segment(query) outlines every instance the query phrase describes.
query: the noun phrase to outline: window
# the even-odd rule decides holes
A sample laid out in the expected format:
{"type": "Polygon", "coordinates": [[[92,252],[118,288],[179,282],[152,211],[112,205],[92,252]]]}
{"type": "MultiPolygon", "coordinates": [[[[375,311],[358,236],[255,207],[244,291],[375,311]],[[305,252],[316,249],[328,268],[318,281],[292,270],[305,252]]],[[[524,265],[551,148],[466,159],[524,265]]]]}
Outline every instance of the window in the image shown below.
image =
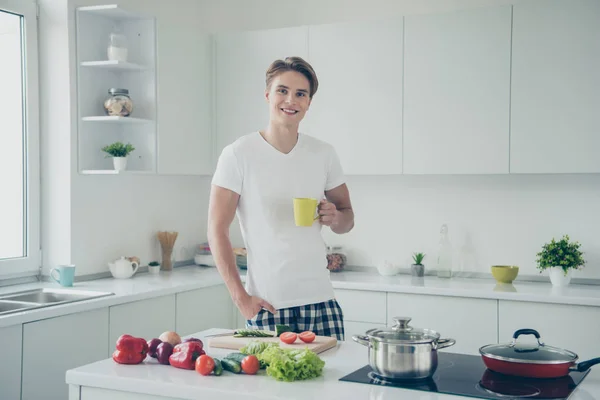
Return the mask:
{"type": "Polygon", "coordinates": [[[39,144],[39,102],[37,28],[36,5],[34,0],[0,0],[0,89],[0,176],[0,278],[11,276],[31,275],[37,272],[41,263],[40,254],[40,197],[39,144]]]}

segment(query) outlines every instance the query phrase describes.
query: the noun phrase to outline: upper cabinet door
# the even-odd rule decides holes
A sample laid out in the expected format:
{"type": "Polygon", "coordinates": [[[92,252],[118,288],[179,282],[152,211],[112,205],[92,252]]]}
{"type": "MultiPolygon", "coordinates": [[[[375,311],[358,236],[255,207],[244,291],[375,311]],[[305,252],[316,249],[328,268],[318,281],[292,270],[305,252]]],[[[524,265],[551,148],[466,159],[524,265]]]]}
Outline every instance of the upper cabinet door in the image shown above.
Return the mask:
{"type": "Polygon", "coordinates": [[[511,10],[510,6],[461,11],[439,15],[418,15],[405,17],[404,110],[404,174],[492,174],[509,172],[509,112],[510,76],[511,10]]]}
{"type": "Polygon", "coordinates": [[[600,173],[600,2],[596,0],[544,0],[526,2],[514,6],[511,118],[511,173],[600,173]]]}
{"type": "Polygon", "coordinates": [[[290,56],[299,56],[307,60],[307,27],[294,27],[268,30],[223,33],[215,36],[215,70],[216,86],[215,91],[216,113],[216,161],[222,152],[223,148],[246,134],[266,128],[269,121],[269,110],[265,95],[265,74],[272,61],[290,56]]]}
{"type": "Polygon", "coordinates": [[[319,81],[319,87],[307,114],[305,132],[332,144],[338,153],[345,173],[349,175],[372,174],[402,174],[402,83],[403,19],[392,20],[357,23],[328,24],[309,27],[309,61],[314,68],[319,81]]]}
{"type": "Polygon", "coordinates": [[[158,72],[159,113],[158,136],[158,174],[194,175],[207,175],[212,173],[213,160],[212,125],[211,68],[212,60],[211,37],[207,35],[198,35],[197,28],[189,24],[179,24],[176,29],[164,29],[158,37],[158,72]]]}

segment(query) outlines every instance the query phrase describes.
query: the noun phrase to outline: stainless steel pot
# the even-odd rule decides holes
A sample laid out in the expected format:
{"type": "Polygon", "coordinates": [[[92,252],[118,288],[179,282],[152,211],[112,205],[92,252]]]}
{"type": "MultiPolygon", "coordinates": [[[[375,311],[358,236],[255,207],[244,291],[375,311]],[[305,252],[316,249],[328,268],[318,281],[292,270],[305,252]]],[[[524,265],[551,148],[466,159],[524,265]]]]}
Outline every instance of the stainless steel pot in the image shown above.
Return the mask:
{"type": "Polygon", "coordinates": [[[434,330],[414,328],[409,325],[411,318],[407,317],[393,317],[395,324],[391,329],[370,329],[363,335],[356,335],[352,337],[354,341],[368,347],[368,356],[369,364],[374,373],[385,378],[396,379],[424,379],[432,377],[438,367],[438,359],[437,350],[451,346],[457,342],[453,339],[440,339],[440,334],[434,330]]]}

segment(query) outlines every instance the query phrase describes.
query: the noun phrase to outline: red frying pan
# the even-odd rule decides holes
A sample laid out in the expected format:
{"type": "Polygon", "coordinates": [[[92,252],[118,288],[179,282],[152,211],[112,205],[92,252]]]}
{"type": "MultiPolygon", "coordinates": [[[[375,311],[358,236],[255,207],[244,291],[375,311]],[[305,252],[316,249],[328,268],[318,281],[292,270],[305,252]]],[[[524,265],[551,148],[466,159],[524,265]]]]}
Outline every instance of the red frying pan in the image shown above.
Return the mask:
{"type": "Polygon", "coordinates": [[[578,355],[570,351],[545,345],[541,340],[540,334],[535,329],[520,329],[514,333],[512,342],[508,344],[494,344],[481,347],[479,351],[487,368],[496,372],[515,376],[537,378],[556,378],[566,376],[572,371],[585,372],[594,365],[600,363],[600,358],[595,358],[584,362],[576,363],[578,355]],[[536,346],[517,344],[517,338],[521,335],[529,335],[535,335],[537,342],[536,346]]]}

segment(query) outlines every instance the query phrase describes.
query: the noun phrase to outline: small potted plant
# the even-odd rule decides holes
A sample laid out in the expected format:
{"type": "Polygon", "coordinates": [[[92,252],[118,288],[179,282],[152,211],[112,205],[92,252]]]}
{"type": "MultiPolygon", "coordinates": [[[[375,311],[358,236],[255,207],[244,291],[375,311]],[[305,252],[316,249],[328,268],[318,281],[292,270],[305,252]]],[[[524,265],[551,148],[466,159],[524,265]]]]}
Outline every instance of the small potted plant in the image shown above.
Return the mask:
{"type": "Polygon", "coordinates": [[[125,144],[121,142],[115,142],[102,148],[103,152],[107,153],[107,157],[113,157],[113,163],[115,170],[120,171],[126,169],[127,161],[127,156],[136,149],[129,143],[125,144]]]}
{"type": "Polygon", "coordinates": [[[153,261],[148,264],[148,269],[151,274],[158,274],[160,271],[160,263],[156,261],[153,261]]]}
{"type": "Polygon", "coordinates": [[[553,238],[550,243],[544,244],[541,251],[537,255],[537,267],[541,272],[548,270],[552,285],[557,286],[566,286],[570,283],[572,271],[578,269],[582,269],[586,262],[583,258],[583,254],[579,249],[581,245],[579,242],[570,242],[569,235],[564,235],[558,242],[553,238]]]}
{"type": "Polygon", "coordinates": [[[425,257],[425,253],[415,253],[414,255],[413,253],[413,258],[414,264],[411,265],[411,272],[413,276],[422,277],[424,276],[424,266],[422,262],[425,257]]]}

